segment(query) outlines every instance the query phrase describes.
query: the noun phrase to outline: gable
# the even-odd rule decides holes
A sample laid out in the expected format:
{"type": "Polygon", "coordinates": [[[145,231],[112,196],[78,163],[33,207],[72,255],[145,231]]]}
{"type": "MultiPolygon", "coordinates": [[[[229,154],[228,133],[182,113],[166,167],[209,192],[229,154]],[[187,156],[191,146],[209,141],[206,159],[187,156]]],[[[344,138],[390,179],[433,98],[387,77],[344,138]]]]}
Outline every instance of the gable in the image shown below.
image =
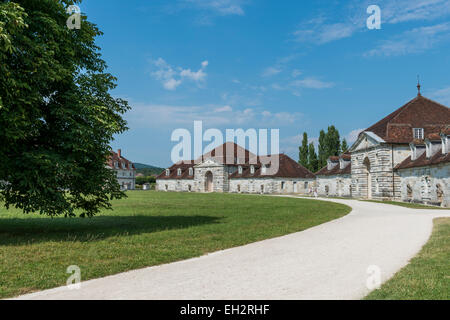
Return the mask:
{"type": "Polygon", "coordinates": [[[380,144],[385,142],[385,141],[372,132],[362,132],[359,136],[357,140],[352,146],[349,151],[351,152],[368,149],[369,148],[380,145],[380,144]]]}

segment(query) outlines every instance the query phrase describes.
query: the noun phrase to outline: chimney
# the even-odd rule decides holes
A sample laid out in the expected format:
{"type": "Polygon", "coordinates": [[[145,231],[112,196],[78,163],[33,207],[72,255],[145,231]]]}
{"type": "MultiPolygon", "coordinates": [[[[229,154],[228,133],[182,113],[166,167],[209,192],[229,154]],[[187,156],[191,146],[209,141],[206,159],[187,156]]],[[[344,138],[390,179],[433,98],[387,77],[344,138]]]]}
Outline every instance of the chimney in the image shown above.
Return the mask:
{"type": "Polygon", "coordinates": [[[121,158],[121,149],[118,149],[118,157],[121,158]]]}

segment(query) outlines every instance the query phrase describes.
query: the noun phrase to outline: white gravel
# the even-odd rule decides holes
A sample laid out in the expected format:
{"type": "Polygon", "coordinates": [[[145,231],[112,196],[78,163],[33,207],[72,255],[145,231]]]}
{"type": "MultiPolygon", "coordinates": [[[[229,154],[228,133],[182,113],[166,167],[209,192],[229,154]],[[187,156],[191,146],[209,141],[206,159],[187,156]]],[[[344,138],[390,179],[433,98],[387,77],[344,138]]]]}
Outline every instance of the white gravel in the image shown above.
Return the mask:
{"type": "Polygon", "coordinates": [[[450,210],[427,210],[410,209],[397,206],[351,200],[328,200],[350,205],[354,210],[345,217],[296,233],[206,255],[201,257],[164,265],[136,270],[80,283],[82,288],[69,290],[66,286],[17,297],[21,299],[233,299],[359,299],[369,293],[366,283],[369,276],[368,270],[369,266],[377,266],[381,272],[382,283],[388,279],[418,253],[431,234],[433,217],[450,216],[450,210]]]}

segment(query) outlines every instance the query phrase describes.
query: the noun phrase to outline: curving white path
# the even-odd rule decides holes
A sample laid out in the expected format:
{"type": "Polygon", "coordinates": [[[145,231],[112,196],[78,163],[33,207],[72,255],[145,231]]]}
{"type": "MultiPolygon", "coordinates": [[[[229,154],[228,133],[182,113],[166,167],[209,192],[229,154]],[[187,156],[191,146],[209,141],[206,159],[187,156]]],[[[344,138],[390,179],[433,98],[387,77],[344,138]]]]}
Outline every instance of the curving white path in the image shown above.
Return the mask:
{"type": "Polygon", "coordinates": [[[408,263],[409,259],[416,255],[431,234],[433,217],[450,216],[450,211],[429,209],[423,210],[405,208],[397,206],[352,200],[321,199],[345,204],[352,207],[353,211],[345,217],[296,233],[217,252],[200,257],[174,263],[141,269],[80,283],[82,289],[74,290],[62,287],[17,297],[21,299],[233,299],[358,299],[364,297],[369,291],[366,285],[368,267],[374,265],[380,267],[381,277],[383,282],[408,263]]]}

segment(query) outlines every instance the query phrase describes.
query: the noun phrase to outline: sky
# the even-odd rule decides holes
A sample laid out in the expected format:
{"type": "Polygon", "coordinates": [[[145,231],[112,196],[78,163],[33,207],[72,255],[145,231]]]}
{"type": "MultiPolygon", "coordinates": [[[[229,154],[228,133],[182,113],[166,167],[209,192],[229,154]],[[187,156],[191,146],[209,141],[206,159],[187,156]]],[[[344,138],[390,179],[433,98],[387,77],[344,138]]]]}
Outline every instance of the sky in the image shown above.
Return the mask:
{"type": "Polygon", "coordinates": [[[417,95],[417,76],[421,75],[422,95],[450,106],[450,1],[446,0],[295,1],[243,0],[127,0],[85,0],[80,5],[81,11],[105,34],[96,40],[108,67],[107,71],[117,77],[117,88],[113,90],[112,95],[128,100],[132,109],[124,116],[128,123],[129,130],[115,138],[111,145],[114,150],[121,148],[123,156],[132,161],[163,167],[171,166],[171,150],[177,143],[170,140],[174,129],[183,128],[193,132],[194,120],[203,121],[203,129],[216,128],[223,132],[227,129],[279,129],[281,151],[297,161],[302,132],[307,132],[311,142],[316,142],[320,131],[333,124],[350,144],[356,140],[357,134],[412,99],[417,95]],[[366,20],[373,14],[367,12],[368,5],[378,5],[381,15],[381,29],[368,29],[366,20]]]}

